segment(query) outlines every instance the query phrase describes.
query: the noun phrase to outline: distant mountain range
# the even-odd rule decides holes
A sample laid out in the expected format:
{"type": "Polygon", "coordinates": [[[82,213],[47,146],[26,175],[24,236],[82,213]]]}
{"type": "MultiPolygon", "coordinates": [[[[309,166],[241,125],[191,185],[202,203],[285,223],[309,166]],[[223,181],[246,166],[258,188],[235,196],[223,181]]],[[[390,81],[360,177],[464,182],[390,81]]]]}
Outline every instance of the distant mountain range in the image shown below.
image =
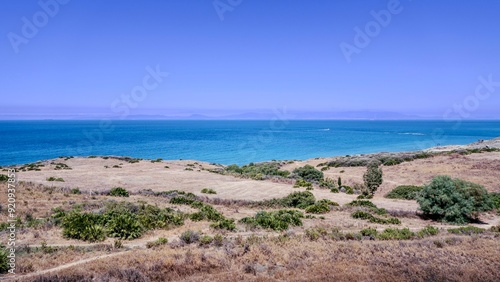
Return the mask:
{"type": "MultiPolygon", "coordinates": [[[[434,120],[443,118],[438,115],[427,115],[427,116],[411,114],[405,114],[387,111],[377,111],[367,110],[365,111],[356,111],[306,112],[292,111],[283,113],[281,112],[247,112],[236,114],[185,114],[181,115],[155,114],[133,114],[129,115],[124,118],[117,115],[97,114],[62,114],[58,115],[42,114],[21,115],[11,114],[0,114],[0,120],[88,120],[109,119],[118,120],[122,119],[129,120],[265,120],[278,119],[301,120],[354,120],[358,119],[363,120],[434,120]]],[[[471,117],[467,119],[499,119],[499,117],[485,115],[471,117]]]]}

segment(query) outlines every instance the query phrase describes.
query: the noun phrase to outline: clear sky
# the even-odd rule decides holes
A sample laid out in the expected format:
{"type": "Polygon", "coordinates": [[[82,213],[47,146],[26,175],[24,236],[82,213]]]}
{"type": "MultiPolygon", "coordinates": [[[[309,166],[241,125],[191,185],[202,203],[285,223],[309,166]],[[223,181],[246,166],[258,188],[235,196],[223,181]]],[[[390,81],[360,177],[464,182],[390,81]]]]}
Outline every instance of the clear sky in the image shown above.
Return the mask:
{"type": "Polygon", "coordinates": [[[317,0],[313,1],[275,0],[164,0],[119,1],[47,0],[35,1],[5,0],[0,11],[0,74],[0,115],[41,113],[48,114],[83,114],[120,113],[127,106],[131,114],[165,114],[194,113],[211,114],[240,113],[281,108],[306,112],[383,111],[425,116],[461,116],[465,118],[500,118],[500,1],[433,1],[415,0],[387,1],[317,0]],[[134,98],[127,104],[121,100],[128,96],[134,98]]]}

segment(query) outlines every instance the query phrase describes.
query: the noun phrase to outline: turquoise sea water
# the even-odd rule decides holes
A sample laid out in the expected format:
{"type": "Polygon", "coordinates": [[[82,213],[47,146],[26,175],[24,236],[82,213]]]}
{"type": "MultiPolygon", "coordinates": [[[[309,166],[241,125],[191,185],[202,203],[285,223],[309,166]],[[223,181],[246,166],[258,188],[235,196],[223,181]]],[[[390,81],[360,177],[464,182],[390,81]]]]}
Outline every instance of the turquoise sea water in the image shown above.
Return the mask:
{"type": "Polygon", "coordinates": [[[226,164],[243,164],[274,159],[278,160],[305,159],[319,157],[387,151],[391,152],[417,150],[439,145],[472,143],[480,139],[488,139],[500,136],[500,121],[463,121],[459,124],[455,122],[432,121],[292,121],[273,120],[275,121],[111,121],[111,124],[103,124],[99,121],[0,121],[0,165],[21,164],[63,156],[114,155],[154,159],[191,159],[226,164]]]}

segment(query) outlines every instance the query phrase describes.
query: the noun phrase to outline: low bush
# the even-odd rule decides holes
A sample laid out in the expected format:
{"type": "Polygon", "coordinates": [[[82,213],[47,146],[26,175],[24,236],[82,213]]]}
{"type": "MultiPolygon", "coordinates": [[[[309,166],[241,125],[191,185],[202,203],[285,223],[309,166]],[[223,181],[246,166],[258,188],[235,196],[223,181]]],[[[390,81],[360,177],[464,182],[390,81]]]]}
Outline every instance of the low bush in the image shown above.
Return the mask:
{"type": "Polygon", "coordinates": [[[317,240],[321,237],[324,237],[328,235],[328,233],[326,229],[322,227],[317,227],[313,228],[309,228],[305,230],[305,234],[308,239],[312,241],[316,241],[317,240]]]}
{"type": "Polygon", "coordinates": [[[4,246],[0,245],[0,274],[3,274],[8,272],[10,268],[8,254],[4,246]]]}
{"type": "Polygon", "coordinates": [[[63,178],[49,177],[45,179],[48,181],[52,181],[50,182],[54,181],[61,182],[65,182],[63,178]]]}
{"type": "Polygon", "coordinates": [[[129,197],[129,192],[125,189],[121,187],[115,187],[111,189],[109,193],[110,196],[123,197],[129,197]]]}
{"type": "Polygon", "coordinates": [[[377,237],[378,233],[378,231],[374,228],[365,228],[367,229],[362,229],[360,232],[361,235],[364,236],[368,236],[374,239],[375,238],[377,237]]]}
{"type": "Polygon", "coordinates": [[[208,235],[203,235],[205,236],[200,237],[199,242],[201,246],[203,246],[211,244],[214,240],[214,238],[208,235]]]}
{"type": "Polygon", "coordinates": [[[359,206],[363,207],[376,208],[378,207],[370,201],[366,200],[354,200],[347,204],[347,206],[359,207],[359,206]]]}
{"type": "Polygon", "coordinates": [[[368,221],[372,223],[383,224],[399,224],[401,223],[399,219],[397,218],[378,218],[367,212],[359,210],[358,210],[354,212],[350,215],[354,218],[359,219],[370,220],[368,221]]]}
{"type": "Polygon", "coordinates": [[[399,229],[387,228],[382,232],[377,235],[377,239],[384,240],[408,240],[413,238],[417,235],[415,233],[411,231],[407,228],[399,229]]]}
{"type": "Polygon", "coordinates": [[[8,181],[9,177],[7,175],[1,174],[0,175],[0,182],[4,182],[8,181]]]}
{"type": "Polygon", "coordinates": [[[315,203],[315,199],[314,195],[310,192],[309,191],[305,191],[303,192],[294,192],[285,197],[280,200],[280,203],[285,207],[292,207],[302,209],[304,209],[309,206],[315,203]]]}
{"type": "Polygon", "coordinates": [[[329,189],[337,189],[337,182],[334,180],[330,178],[326,178],[326,179],[320,181],[319,186],[319,187],[329,189]]]}
{"type": "Polygon", "coordinates": [[[180,235],[180,240],[185,243],[188,244],[194,243],[199,241],[199,237],[200,237],[198,232],[190,230],[187,230],[180,235]]]}
{"type": "Polygon", "coordinates": [[[280,170],[281,163],[272,161],[274,162],[256,163],[258,164],[252,163],[240,167],[237,165],[230,165],[225,168],[225,170],[227,173],[239,175],[246,178],[251,178],[257,180],[261,180],[267,177],[275,176],[278,177],[287,177],[291,172],[284,170],[280,170]]]}
{"type": "Polygon", "coordinates": [[[303,179],[310,181],[318,181],[322,180],[324,176],[323,172],[320,171],[310,165],[305,165],[304,167],[300,167],[293,170],[293,173],[303,179]]]}
{"type": "Polygon", "coordinates": [[[426,226],[426,227],[417,232],[418,237],[422,238],[425,237],[436,235],[439,233],[439,229],[437,227],[431,226],[426,226]]]}
{"type": "Polygon", "coordinates": [[[331,187],[330,192],[335,193],[339,193],[340,192],[338,188],[332,188],[331,187]]]}
{"type": "Polygon", "coordinates": [[[235,224],[234,219],[221,219],[211,224],[210,227],[216,229],[222,229],[232,231],[236,229],[236,225],[235,224]]]}
{"type": "Polygon", "coordinates": [[[70,193],[73,194],[81,194],[81,190],[80,192],[79,188],[75,188],[71,189],[70,193]]]}
{"type": "Polygon", "coordinates": [[[146,247],[148,248],[152,248],[157,246],[164,245],[168,243],[168,239],[163,237],[161,237],[156,240],[157,241],[147,242],[146,247]]]}
{"type": "Polygon", "coordinates": [[[302,222],[301,218],[305,218],[304,217],[303,213],[295,210],[281,210],[277,211],[270,212],[262,211],[258,212],[254,217],[245,217],[239,221],[253,227],[260,226],[260,227],[275,230],[284,230],[288,229],[289,225],[296,226],[301,226],[302,222]]]}
{"type": "Polygon", "coordinates": [[[342,190],[347,194],[354,194],[354,189],[352,187],[348,186],[342,186],[341,188],[341,192],[342,190]]]}
{"type": "Polygon", "coordinates": [[[201,190],[201,193],[208,194],[217,194],[217,192],[215,190],[207,188],[205,188],[201,190]]]}
{"type": "Polygon", "coordinates": [[[330,207],[328,204],[322,203],[317,202],[317,203],[307,207],[305,210],[306,213],[322,214],[327,213],[330,211],[330,207]]]}
{"type": "Polygon", "coordinates": [[[106,237],[106,230],[101,224],[103,220],[102,216],[100,215],[88,213],[82,213],[74,211],[64,216],[62,223],[63,231],[63,236],[67,238],[75,239],[93,242],[99,241],[103,241],[106,237]]]}
{"type": "Polygon", "coordinates": [[[446,230],[450,233],[454,234],[465,235],[480,234],[485,232],[486,231],[485,229],[472,226],[466,226],[464,227],[453,228],[446,230]]]}
{"type": "Polygon", "coordinates": [[[403,186],[399,186],[395,188],[387,194],[385,196],[386,198],[395,199],[416,200],[418,194],[423,188],[422,186],[404,185],[403,186]]]}
{"type": "Polygon", "coordinates": [[[296,188],[304,187],[308,188],[312,188],[313,184],[307,181],[302,179],[297,179],[293,187],[296,188]]]}
{"type": "Polygon", "coordinates": [[[123,239],[133,239],[141,237],[144,230],[143,226],[140,224],[136,215],[132,213],[124,213],[113,217],[106,225],[109,231],[109,235],[112,237],[115,237],[123,239]]]}
{"type": "Polygon", "coordinates": [[[500,215],[500,193],[493,192],[488,194],[491,200],[493,207],[497,210],[497,214],[500,215]]]}

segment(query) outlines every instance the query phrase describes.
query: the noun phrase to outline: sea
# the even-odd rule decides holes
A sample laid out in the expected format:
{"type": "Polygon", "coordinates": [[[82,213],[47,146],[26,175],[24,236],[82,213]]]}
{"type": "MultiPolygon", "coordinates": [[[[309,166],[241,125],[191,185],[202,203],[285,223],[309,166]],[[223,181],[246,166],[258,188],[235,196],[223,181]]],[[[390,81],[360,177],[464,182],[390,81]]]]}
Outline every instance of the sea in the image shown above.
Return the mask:
{"type": "Polygon", "coordinates": [[[28,163],[65,156],[127,156],[136,158],[174,160],[197,160],[227,165],[276,160],[302,160],[312,158],[350,155],[383,152],[415,151],[437,146],[456,144],[465,144],[500,136],[500,121],[479,121],[405,120],[276,120],[116,120],[72,120],[0,121],[0,166],[28,163]]]}

